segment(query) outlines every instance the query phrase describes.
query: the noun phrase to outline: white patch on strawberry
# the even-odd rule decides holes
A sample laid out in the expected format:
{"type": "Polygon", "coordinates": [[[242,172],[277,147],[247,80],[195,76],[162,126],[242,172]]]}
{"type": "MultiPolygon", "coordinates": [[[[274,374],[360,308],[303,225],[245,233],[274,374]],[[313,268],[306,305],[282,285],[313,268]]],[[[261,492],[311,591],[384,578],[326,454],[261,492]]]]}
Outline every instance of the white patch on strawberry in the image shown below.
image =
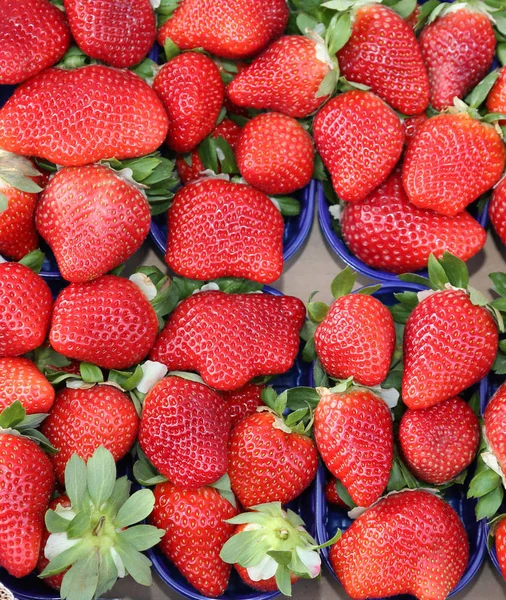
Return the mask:
{"type": "Polygon", "coordinates": [[[269,198],[277,209],[277,210],[281,212],[281,208],[279,203],[277,199],[274,197],[269,196],[269,198]]]}
{"type": "Polygon", "coordinates": [[[143,373],[142,379],[137,386],[138,391],[142,393],[147,394],[157,382],[164,378],[168,371],[168,368],[160,362],[148,360],[143,364],[141,366],[143,373]]]}
{"type": "Polygon", "coordinates": [[[90,389],[96,385],[95,383],[87,383],[82,380],[78,379],[70,379],[66,381],[66,387],[72,389],[90,389]]]}
{"type": "Polygon", "coordinates": [[[306,34],[315,44],[315,53],[317,60],[325,64],[329,67],[329,70],[332,70],[336,68],[336,63],[335,59],[332,59],[330,55],[325,41],[321,35],[315,30],[307,30],[306,34]]]}
{"type": "MultiPolygon", "coordinates": [[[[209,169],[207,169],[200,172],[201,177],[203,178],[222,179],[220,180],[230,181],[230,177],[229,175],[224,173],[218,174],[216,174],[213,170],[209,169]]],[[[194,180],[195,184],[197,182],[201,180],[199,180],[194,180]]]]}
{"type": "Polygon", "coordinates": [[[338,203],[333,205],[329,206],[329,212],[333,219],[338,220],[340,220],[341,216],[341,211],[342,213],[341,207],[338,203]]]}
{"type": "Polygon", "coordinates": [[[74,546],[82,540],[82,538],[68,539],[66,532],[60,532],[58,533],[52,533],[48,539],[44,551],[45,558],[50,561],[57,556],[67,550],[74,546]]]}
{"type": "Polygon", "coordinates": [[[436,290],[429,289],[427,290],[419,291],[417,294],[418,301],[421,302],[435,293],[436,293],[436,290]]]}
{"type": "Polygon", "coordinates": [[[266,406],[261,406],[257,408],[257,412],[270,412],[274,417],[274,421],[271,426],[275,429],[281,430],[286,433],[292,433],[292,431],[276,413],[270,408],[266,406]]]}
{"type": "MultiPolygon", "coordinates": [[[[116,170],[112,169],[115,174],[120,178],[131,185],[136,188],[140,191],[144,193],[143,190],[148,189],[149,186],[140,183],[135,180],[133,176],[133,170],[129,168],[124,168],[120,170],[116,170]]],[[[107,163],[103,164],[102,162],[103,166],[108,166],[107,163]]]]}
{"type": "Polygon", "coordinates": [[[271,556],[265,555],[258,564],[252,567],[247,567],[247,573],[251,580],[256,582],[269,579],[275,575],[277,570],[278,564],[271,556]]]}
{"type": "Polygon", "coordinates": [[[208,291],[219,291],[219,285],[214,282],[210,282],[206,284],[205,284],[200,288],[196,290],[193,291],[192,294],[193,295],[197,293],[208,291]]]}
{"type": "Polygon", "coordinates": [[[129,280],[137,286],[148,300],[149,301],[153,300],[157,296],[157,291],[156,287],[150,279],[144,273],[138,272],[130,276],[129,280]]]}
{"type": "Polygon", "coordinates": [[[301,561],[307,568],[311,574],[312,579],[316,577],[320,574],[321,568],[321,559],[319,554],[317,551],[307,548],[303,548],[297,545],[296,551],[301,561]]]}
{"type": "Polygon", "coordinates": [[[0,427],[0,435],[4,434],[8,434],[13,436],[17,436],[21,437],[21,433],[18,430],[10,428],[4,428],[0,427]]]}

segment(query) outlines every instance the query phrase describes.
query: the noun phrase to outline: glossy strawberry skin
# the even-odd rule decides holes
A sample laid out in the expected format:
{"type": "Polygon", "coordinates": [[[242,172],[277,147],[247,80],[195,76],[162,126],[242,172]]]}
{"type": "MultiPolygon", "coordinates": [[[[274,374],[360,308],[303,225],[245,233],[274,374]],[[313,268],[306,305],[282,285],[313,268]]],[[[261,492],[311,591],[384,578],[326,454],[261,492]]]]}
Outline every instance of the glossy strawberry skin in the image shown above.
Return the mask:
{"type": "Polygon", "coordinates": [[[0,513],[2,517],[0,524],[0,565],[15,577],[24,577],[34,569],[37,563],[44,526],[44,518],[54,486],[54,476],[51,462],[44,452],[32,440],[3,432],[0,436],[0,513]]]}
{"type": "Polygon", "coordinates": [[[361,260],[373,268],[381,269],[396,274],[413,272],[427,267],[429,255],[433,253],[438,259],[446,250],[466,261],[479,252],[485,244],[487,235],[482,226],[467,212],[463,211],[454,217],[448,217],[430,210],[419,208],[410,203],[402,185],[402,179],[399,171],[395,171],[392,175],[362,201],[345,205],[341,218],[341,229],[344,240],[351,251],[361,260]]]}
{"type": "Polygon", "coordinates": [[[250,383],[237,390],[226,392],[222,394],[227,403],[231,419],[231,428],[248,416],[254,414],[260,406],[264,405],[261,396],[263,386],[250,383]]]}
{"type": "Polygon", "coordinates": [[[348,80],[369,86],[372,91],[401,113],[411,115],[421,113],[427,108],[429,99],[429,89],[427,73],[422,58],[420,48],[410,25],[389,8],[372,4],[355,10],[351,38],[337,54],[342,75],[348,80]]]}
{"type": "Polygon", "coordinates": [[[503,178],[495,188],[492,195],[492,199],[489,205],[489,217],[492,224],[503,244],[506,244],[506,178],[503,178]]]}
{"type": "Polygon", "coordinates": [[[154,509],[149,518],[150,523],[166,531],[160,543],[160,549],[194,587],[202,594],[212,597],[220,596],[226,590],[232,566],[223,562],[219,556],[222,546],[234,534],[234,526],[224,522],[239,512],[213,488],[204,487],[197,490],[185,491],[170,483],[158,484],[154,489],[155,501],[154,509]]]}
{"type": "Polygon", "coordinates": [[[402,417],[399,428],[399,441],[404,460],[411,471],[418,479],[437,485],[445,484],[453,479],[471,464],[477,452],[480,438],[480,429],[478,419],[468,404],[458,396],[443,401],[432,407],[419,410],[407,410],[402,417]]]}
{"type": "Polygon", "coordinates": [[[423,123],[427,121],[429,117],[425,113],[422,113],[403,119],[403,125],[405,133],[405,145],[408,146],[423,123]]]}
{"type": "Polygon", "coordinates": [[[321,398],[314,414],[314,435],[318,450],[325,464],[332,474],[341,481],[356,504],[364,507],[369,506],[379,498],[387,485],[393,460],[393,437],[391,412],[383,400],[368,390],[357,390],[343,393],[327,394],[321,398]]]}
{"type": "Polygon", "coordinates": [[[444,600],[460,579],[467,565],[469,554],[469,545],[465,530],[458,516],[452,508],[432,493],[418,490],[402,492],[385,498],[358,518],[330,550],[330,562],[350,598],[361,599],[372,597],[386,597],[405,593],[414,595],[420,600],[444,600]]]}
{"type": "Polygon", "coordinates": [[[491,21],[485,14],[464,7],[438,18],[423,29],[419,38],[423,59],[427,68],[430,86],[430,103],[435,110],[440,111],[453,105],[454,97],[462,98],[475,87],[488,72],[492,64],[495,52],[496,41],[491,21]]]}
{"type": "Polygon", "coordinates": [[[333,377],[339,379],[353,378],[356,383],[368,386],[379,385],[387,376],[396,340],[394,321],[390,312],[380,301],[371,296],[359,294],[350,294],[336,299],[325,318],[317,327],[314,338],[316,352],[325,371],[333,377]]]}
{"type": "Polygon", "coordinates": [[[150,208],[145,196],[131,184],[124,180],[111,169],[100,165],[81,166],[60,169],[46,187],[37,206],[36,219],[38,231],[52,249],[63,277],[69,281],[80,283],[95,279],[113,269],[128,259],[141,246],[149,231],[151,219],[150,208]]]}
{"type": "Polygon", "coordinates": [[[196,489],[213,483],[220,479],[227,471],[227,444],[231,423],[231,419],[226,402],[215,392],[205,385],[178,377],[167,377],[156,384],[147,395],[144,401],[139,434],[139,443],[145,454],[158,470],[174,484],[184,489],[196,489]]]}
{"type": "Polygon", "coordinates": [[[24,155],[35,155],[64,166],[78,166],[108,158],[124,159],[144,156],[157,149],[166,137],[168,126],[168,119],[164,107],[155,92],[139,77],[132,72],[115,69],[100,65],[92,65],[71,70],[49,69],[29,80],[18,88],[0,111],[0,147],[24,155]]]}
{"type": "Polygon", "coordinates": [[[503,577],[506,578],[506,519],[503,519],[499,524],[496,530],[495,537],[495,547],[499,564],[503,577]]]}
{"type": "Polygon", "coordinates": [[[53,387],[35,365],[28,359],[20,357],[0,358],[0,412],[15,401],[19,401],[25,409],[27,414],[48,413],[53,405],[55,394],[53,387]]]}
{"type": "Polygon", "coordinates": [[[0,268],[0,357],[18,356],[33,350],[42,344],[46,337],[49,328],[53,303],[51,291],[42,278],[27,267],[18,263],[1,263],[0,268]]]}
{"type": "Polygon", "coordinates": [[[157,31],[155,15],[149,0],[96,0],[91,3],[84,0],[64,0],[65,10],[73,36],[79,46],[88,56],[105,62],[112,66],[120,68],[133,66],[140,62],[148,53],[155,41],[157,31]]]}
{"type": "Polygon", "coordinates": [[[52,347],[58,352],[70,358],[94,364],[107,369],[123,369],[138,363],[145,357],[154,343],[158,329],[158,320],[154,310],[139,288],[128,280],[112,275],[105,275],[91,282],[79,284],[71,284],[60,293],[55,302],[49,339],[52,347]]]}
{"type": "Polygon", "coordinates": [[[76,389],[64,388],[58,392],[51,412],[42,425],[41,430],[51,443],[60,452],[50,457],[58,481],[63,484],[66,464],[73,454],[77,453],[83,460],[88,460],[99,446],[103,446],[109,450],[116,461],[124,457],[133,445],[137,436],[139,421],[133,404],[125,393],[109,385],[97,385],[89,389],[76,389]]]}
{"type": "Polygon", "coordinates": [[[506,152],[503,142],[493,126],[473,120],[466,112],[458,114],[443,114],[432,117],[422,125],[408,147],[403,167],[403,184],[409,199],[414,205],[422,208],[431,209],[448,216],[454,216],[498,182],[506,165],[506,152]]]}
{"type": "Polygon", "coordinates": [[[313,133],[316,147],[331,175],[333,187],[340,198],[349,202],[360,201],[387,178],[399,160],[404,144],[404,131],[398,116],[381,99],[370,92],[358,91],[350,91],[339,95],[328,102],[317,114],[314,120],[313,133]]]}
{"type": "Polygon", "coordinates": [[[504,473],[506,466],[506,385],[502,384],[498,389],[493,396],[487,406],[483,415],[483,423],[484,421],[483,431],[491,450],[497,459],[504,473]]]}
{"type": "MultiPolygon", "coordinates": [[[[506,67],[504,67],[499,71],[499,76],[488,96],[486,102],[486,106],[489,113],[499,113],[506,114],[506,67]]],[[[506,121],[502,120],[499,124],[504,125],[506,121]]]]}
{"type": "Polygon", "coordinates": [[[63,13],[47,0],[25,0],[21,3],[17,0],[3,0],[0,7],[0,84],[17,84],[58,62],[70,46],[71,36],[63,13]]]}
{"type": "Polygon", "coordinates": [[[482,307],[473,305],[467,294],[459,290],[446,290],[436,292],[423,300],[417,305],[407,320],[404,336],[404,370],[402,384],[402,400],[411,409],[429,408],[448,398],[453,397],[480,380],[488,373],[496,357],[498,345],[498,329],[490,313],[482,307]]]}
{"type": "Polygon", "coordinates": [[[154,79],[153,88],[162,100],[169,116],[169,128],[166,142],[170,148],[180,153],[192,151],[199,143],[213,131],[224,100],[224,86],[218,68],[210,58],[200,53],[192,52],[186,52],[178,55],[163,66],[154,79]]]}
{"type": "Polygon", "coordinates": [[[293,364],[299,348],[299,332],[305,318],[305,307],[299,299],[288,296],[277,297],[266,294],[226,294],[215,290],[195,294],[180,303],[170,316],[163,331],[159,335],[149,357],[163,363],[171,370],[197,371],[207,384],[218,390],[229,391],[240,388],[253,378],[260,375],[285,373],[293,364]]]}
{"type": "Polygon", "coordinates": [[[14,260],[20,260],[28,253],[38,248],[39,243],[37,232],[35,226],[35,211],[39,194],[23,192],[9,186],[5,187],[0,182],[0,193],[7,197],[8,203],[7,209],[0,214],[0,254],[14,260]]]}

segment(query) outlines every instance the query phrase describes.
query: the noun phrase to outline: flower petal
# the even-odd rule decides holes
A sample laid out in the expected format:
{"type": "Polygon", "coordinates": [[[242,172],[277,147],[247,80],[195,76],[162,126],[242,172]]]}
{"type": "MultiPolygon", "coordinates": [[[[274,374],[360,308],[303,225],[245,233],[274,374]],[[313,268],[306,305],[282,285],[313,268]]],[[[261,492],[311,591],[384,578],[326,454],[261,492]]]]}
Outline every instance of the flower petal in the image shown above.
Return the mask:
{"type": "Polygon", "coordinates": [[[252,581],[260,581],[269,579],[275,575],[277,570],[278,564],[271,556],[265,555],[259,563],[253,567],[248,567],[247,569],[248,575],[252,581]]]}
{"type": "Polygon", "coordinates": [[[321,559],[318,551],[303,547],[297,546],[296,551],[301,561],[308,569],[310,573],[312,578],[314,578],[318,576],[321,570],[321,559]]]}

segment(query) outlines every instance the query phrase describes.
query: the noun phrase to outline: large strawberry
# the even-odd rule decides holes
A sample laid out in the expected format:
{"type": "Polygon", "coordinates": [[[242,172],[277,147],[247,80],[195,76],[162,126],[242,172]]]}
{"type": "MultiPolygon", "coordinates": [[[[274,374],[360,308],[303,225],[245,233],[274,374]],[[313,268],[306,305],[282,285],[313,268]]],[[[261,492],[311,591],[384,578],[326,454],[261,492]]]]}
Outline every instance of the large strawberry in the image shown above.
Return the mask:
{"type": "Polygon", "coordinates": [[[0,358],[0,411],[9,406],[12,402],[17,401],[21,403],[27,414],[48,413],[53,405],[55,394],[53,387],[35,365],[28,359],[20,357],[0,358]]]}
{"type": "Polygon", "coordinates": [[[495,188],[492,195],[492,199],[489,205],[489,214],[490,220],[501,241],[506,245],[506,177],[504,177],[495,188]]]}
{"type": "Polygon", "coordinates": [[[63,13],[48,0],[2,0],[0,7],[0,84],[16,84],[25,80],[46,68],[55,64],[63,57],[70,44],[71,36],[63,13]]]}
{"type": "Polygon", "coordinates": [[[98,0],[91,3],[85,0],[64,0],[66,13],[73,36],[78,45],[88,56],[105,62],[115,67],[130,67],[140,62],[147,54],[155,42],[156,34],[156,20],[150,0],[98,0]]]}
{"type": "Polygon", "coordinates": [[[258,407],[264,404],[261,398],[261,393],[264,386],[249,383],[240,389],[228,392],[224,392],[222,395],[227,402],[230,415],[232,428],[243,419],[248,416],[255,413],[258,407]]]}
{"type": "Polygon", "coordinates": [[[342,94],[329,101],[317,114],[314,120],[313,133],[316,146],[326,167],[330,172],[334,189],[341,199],[352,202],[361,200],[386,179],[397,163],[403,150],[404,140],[404,132],[401,122],[395,112],[377,96],[370,92],[354,90],[342,94]]]}
{"type": "Polygon", "coordinates": [[[138,76],[132,72],[110,68],[102,65],[90,65],[73,70],[49,69],[20,85],[0,111],[0,146],[4,149],[26,155],[35,155],[65,166],[77,166],[113,157],[117,159],[143,156],[157,149],[166,137],[168,126],[168,118],[162,103],[154,91],[138,76]]]}
{"type": "Polygon", "coordinates": [[[415,490],[396,493],[380,500],[378,504],[370,508],[356,520],[331,549],[330,560],[333,568],[349,596],[356,599],[393,596],[399,594],[411,594],[420,600],[444,600],[459,581],[467,565],[469,554],[469,545],[464,527],[457,514],[452,507],[430,492],[415,490]]]}
{"type": "Polygon", "coordinates": [[[229,276],[246,278],[263,283],[273,282],[281,276],[283,265],[283,244],[284,222],[279,210],[265,194],[247,185],[211,178],[206,178],[189,184],[178,191],[168,212],[168,238],[165,259],[170,268],[176,273],[185,277],[203,280],[229,276]]]}
{"type": "MultiPolygon", "coordinates": [[[[506,67],[503,67],[500,71],[497,79],[487,98],[486,105],[489,112],[492,113],[506,114],[506,67]]],[[[504,119],[501,123],[504,124],[504,119]]]]}

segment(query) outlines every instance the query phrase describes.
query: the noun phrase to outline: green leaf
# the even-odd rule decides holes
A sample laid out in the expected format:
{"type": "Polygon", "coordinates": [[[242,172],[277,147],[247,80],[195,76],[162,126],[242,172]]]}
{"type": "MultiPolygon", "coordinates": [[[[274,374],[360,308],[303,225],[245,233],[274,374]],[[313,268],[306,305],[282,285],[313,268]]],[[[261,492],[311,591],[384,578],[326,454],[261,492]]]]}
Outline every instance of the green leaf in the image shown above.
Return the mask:
{"type": "Polygon", "coordinates": [[[83,557],[89,554],[90,550],[90,546],[87,541],[83,540],[54,557],[38,577],[45,578],[60,573],[83,557]]]}
{"type": "Polygon", "coordinates": [[[300,214],[301,208],[300,202],[296,199],[291,197],[285,196],[273,196],[273,197],[277,204],[282,215],[286,217],[292,216],[296,216],[300,214]]]}
{"type": "Polygon", "coordinates": [[[394,293],[394,297],[402,304],[407,308],[413,310],[417,306],[419,302],[417,292],[403,292],[401,293],[394,293]]]}
{"type": "Polygon", "coordinates": [[[67,535],[68,539],[76,539],[80,538],[90,529],[91,521],[91,507],[89,503],[83,505],[82,509],[78,512],[74,518],[70,523],[67,529],[67,535]]]}
{"type": "Polygon", "coordinates": [[[8,203],[9,205],[8,199],[6,195],[0,192],[0,215],[8,209],[8,203]]]}
{"type": "Polygon", "coordinates": [[[80,362],[80,373],[82,378],[85,383],[96,383],[103,382],[104,380],[103,374],[100,368],[94,365],[84,362],[80,362]]]}
{"type": "Polygon", "coordinates": [[[286,566],[279,565],[276,572],[275,578],[276,584],[279,590],[283,595],[288,596],[292,596],[290,572],[286,566]]]}
{"type": "Polygon", "coordinates": [[[413,13],[416,8],[417,4],[417,0],[399,0],[399,2],[394,3],[389,7],[393,10],[400,16],[404,19],[406,19],[413,13]]]}
{"type": "Polygon", "coordinates": [[[97,547],[94,551],[79,559],[69,570],[64,576],[60,592],[62,600],[93,600],[98,582],[99,560],[99,552],[97,547]]]}
{"type": "Polygon", "coordinates": [[[334,56],[348,41],[351,35],[351,17],[348,11],[341,14],[336,14],[331,20],[326,33],[326,42],[329,55],[334,56]]]}
{"type": "MultiPolygon", "coordinates": [[[[220,558],[225,562],[229,564],[233,564],[237,563],[244,567],[255,566],[262,559],[262,555],[270,548],[269,542],[264,539],[259,539],[258,531],[252,530],[239,532],[229,538],[220,551],[220,558]]],[[[255,515],[263,524],[267,520],[265,515],[255,515]]]]}
{"type": "Polygon", "coordinates": [[[506,66],[506,43],[504,42],[503,42],[498,44],[496,48],[496,52],[498,59],[502,66],[506,66]]]}
{"type": "Polygon", "coordinates": [[[36,273],[40,273],[45,257],[45,255],[39,248],[29,253],[22,258],[19,263],[29,268],[36,273]]]}
{"type": "Polygon", "coordinates": [[[156,75],[158,67],[157,63],[147,57],[136,65],[130,68],[130,70],[149,83],[149,82],[153,80],[156,75]]]}
{"type": "Polygon", "coordinates": [[[134,372],[125,372],[114,370],[109,371],[108,381],[116,383],[121,386],[123,390],[128,391],[134,390],[137,386],[141,380],[143,376],[143,371],[141,365],[137,365],[137,366],[134,372]]]}
{"type": "Polygon", "coordinates": [[[405,324],[407,321],[412,311],[413,310],[400,303],[387,307],[391,313],[393,317],[395,322],[398,323],[405,324]]]}
{"type": "MultiPolygon", "coordinates": [[[[506,297],[500,297],[490,302],[490,306],[501,312],[506,312],[506,297]]],[[[505,346],[505,350],[506,352],[506,348],[505,346]]]]}
{"type": "Polygon", "coordinates": [[[302,352],[302,359],[306,362],[313,362],[317,357],[316,353],[315,346],[314,338],[310,338],[305,345],[302,352]]]}
{"type": "Polygon", "coordinates": [[[286,391],[287,397],[287,407],[291,410],[308,409],[308,404],[311,408],[315,408],[319,403],[320,397],[314,388],[308,387],[298,387],[289,389],[286,391]]]}
{"type": "Polygon", "coordinates": [[[506,274],[501,272],[496,272],[488,274],[493,283],[493,289],[501,296],[506,296],[506,274]]]}
{"type": "MultiPolygon", "coordinates": [[[[138,584],[149,586],[152,584],[151,565],[151,561],[144,555],[127,544],[120,543],[115,545],[115,549],[123,562],[127,571],[138,584]]],[[[118,536],[120,541],[122,541],[121,537],[118,536]]]]}
{"type": "Polygon", "coordinates": [[[180,53],[180,49],[168,36],[165,40],[164,45],[164,51],[167,63],[169,61],[180,53]]]}
{"type": "Polygon", "coordinates": [[[493,123],[498,121],[502,121],[506,120],[506,113],[502,112],[500,113],[489,113],[485,114],[482,118],[483,121],[487,123],[493,123]]]}
{"type": "Polygon", "coordinates": [[[310,319],[315,323],[321,323],[325,318],[329,310],[329,308],[325,303],[321,302],[309,302],[307,306],[308,314],[310,319]]]}
{"type": "Polygon", "coordinates": [[[126,501],[130,495],[131,483],[126,475],[116,480],[112,493],[108,500],[106,505],[103,509],[103,514],[112,520],[114,520],[120,508],[126,501]]]}
{"type": "Polygon", "coordinates": [[[317,358],[314,362],[313,371],[313,378],[315,387],[330,387],[330,380],[327,374],[323,368],[320,361],[317,358]]]}
{"type": "Polygon", "coordinates": [[[349,508],[353,508],[357,506],[353,500],[345,487],[340,480],[336,480],[335,488],[337,493],[339,497],[349,508]]]}
{"type": "Polygon", "coordinates": [[[39,193],[43,189],[31,179],[18,170],[4,169],[0,168],[0,179],[10,186],[20,191],[30,193],[39,193]]]}
{"type": "Polygon", "coordinates": [[[39,430],[35,429],[25,429],[18,426],[18,430],[22,431],[23,436],[28,438],[37,443],[41,448],[45,452],[51,455],[56,455],[59,451],[50,444],[48,440],[39,430]]]}
{"type": "Polygon", "coordinates": [[[491,469],[487,469],[474,476],[469,486],[468,495],[469,498],[479,498],[489,493],[502,484],[500,476],[491,469]]]}
{"type": "Polygon", "coordinates": [[[378,291],[382,286],[382,284],[377,284],[375,285],[365,286],[356,290],[355,294],[366,295],[371,295],[378,291]]]}
{"type": "Polygon", "coordinates": [[[308,14],[302,12],[297,15],[296,20],[296,24],[300,32],[304,35],[309,31],[312,31],[318,25],[318,21],[308,14]]]}
{"type": "Polygon", "coordinates": [[[215,173],[219,172],[218,158],[216,152],[216,140],[210,136],[208,136],[199,144],[198,149],[199,158],[206,169],[210,169],[215,173]]]}
{"type": "Polygon", "coordinates": [[[115,526],[119,528],[130,526],[148,517],[151,513],[153,509],[155,499],[152,491],[148,489],[143,489],[134,493],[123,505],[120,509],[115,520],[115,526]]]}
{"type": "Polygon", "coordinates": [[[235,159],[235,154],[230,144],[221,136],[216,137],[218,138],[214,138],[214,148],[218,157],[221,151],[223,158],[220,158],[220,169],[222,173],[229,174],[235,174],[240,173],[235,159]]]}
{"type": "Polygon", "coordinates": [[[495,26],[499,32],[503,35],[506,35],[506,13],[503,11],[501,11],[501,14],[497,13],[494,13],[493,17],[494,15],[495,26]]]}
{"type": "Polygon", "coordinates": [[[355,3],[356,0],[330,0],[321,4],[323,7],[342,12],[349,10],[355,3]]]}
{"type": "Polygon", "coordinates": [[[144,524],[128,528],[118,533],[118,537],[121,539],[122,545],[127,544],[131,546],[138,551],[145,551],[159,543],[165,532],[162,530],[150,525],[144,525],[144,524]]]}
{"type": "Polygon", "coordinates": [[[468,287],[469,297],[473,305],[478,306],[486,306],[489,304],[489,300],[478,290],[472,287],[468,287]]]}
{"type": "Polygon", "coordinates": [[[272,557],[279,565],[286,566],[290,564],[292,557],[292,552],[288,551],[281,551],[271,550],[266,553],[267,555],[272,557]]]}
{"type": "Polygon", "coordinates": [[[506,374],[506,355],[502,353],[498,353],[494,362],[492,366],[492,371],[499,375],[503,375],[506,374]]]}
{"type": "Polygon", "coordinates": [[[469,275],[467,267],[464,261],[448,252],[445,252],[439,262],[443,267],[451,285],[460,288],[466,289],[469,282],[469,275]]]}
{"type": "Polygon", "coordinates": [[[429,279],[425,277],[416,274],[412,274],[406,273],[408,274],[401,274],[398,276],[401,281],[407,281],[405,282],[415,283],[431,289],[436,289],[431,283],[429,279]]]}
{"type": "Polygon", "coordinates": [[[82,506],[84,497],[87,490],[87,469],[84,460],[76,454],[73,454],[67,464],[65,470],[65,477],[66,491],[72,505],[75,510],[80,510],[82,506]]]}
{"type": "Polygon", "coordinates": [[[491,519],[498,511],[502,503],[504,492],[504,488],[500,486],[479,499],[476,506],[476,516],[477,520],[481,520],[483,518],[491,519]]]}
{"type": "Polygon", "coordinates": [[[333,94],[337,86],[339,78],[339,71],[337,67],[332,69],[326,74],[321,83],[315,96],[316,98],[320,98],[330,96],[333,94]]]}
{"type": "Polygon", "coordinates": [[[443,267],[433,254],[431,253],[428,260],[428,272],[430,281],[436,289],[442,290],[447,283],[449,283],[449,279],[443,267]]]}
{"type": "Polygon", "coordinates": [[[102,446],[97,448],[87,464],[87,474],[88,490],[92,501],[98,510],[110,497],[114,490],[116,479],[116,465],[112,453],[102,446]]]}
{"type": "Polygon", "coordinates": [[[464,100],[471,108],[477,108],[481,106],[486,99],[499,76],[499,70],[496,69],[488,74],[485,78],[481,80],[471,92],[464,100]]]}
{"type": "Polygon", "coordinates": [[[478,418],[481,416],[480,405],[480,396],[478,392],[475,392],[471,397],[468,403],[470,407],[478,418]]]}
{"type": "Polygon", "coordinates": [[[107,552],[101,555],[99,568],[96,597],[100,597],[111,589],[118,579],[118,572],[111,553],[107,552]]]}
{"type": "Polygon", "coordinates": [[[26,411],[22,404],[17,400],[11,404],[4,409],[0,414],[0,427],[5,429],[10,428],[14,428],[23,421],[26,415],[26,411]]]}
{"type": "Polygon", "coordinates": [[[54,511],[55,510],[48,509],[45,515],[45,523],[47,530],[51,533],[59,533],[64,532],[68,529],[70,522],[69,520],[64,518],[54,511]]]}
{"type": "Polygon", "coordinates": [[[348,266],[338,274],[334,279],[331,284],[331,293],[335,299],[350,294],[352,290],[356,280],[356,273],[348,266]]]}

